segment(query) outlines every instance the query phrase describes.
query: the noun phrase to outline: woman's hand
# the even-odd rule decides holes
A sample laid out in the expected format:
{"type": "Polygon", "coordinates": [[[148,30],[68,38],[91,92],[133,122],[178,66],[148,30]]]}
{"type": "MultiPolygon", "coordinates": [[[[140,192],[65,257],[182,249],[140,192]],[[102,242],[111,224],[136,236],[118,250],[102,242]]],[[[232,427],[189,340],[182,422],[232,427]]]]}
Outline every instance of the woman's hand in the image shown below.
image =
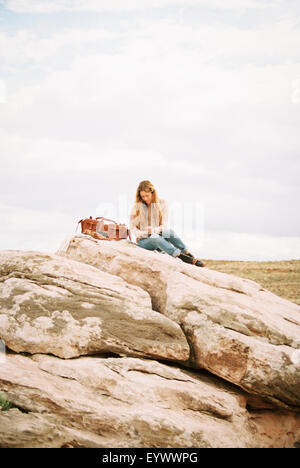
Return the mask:
{"type": "Polygon", "coordinates": [[[148,225],[147,230],[148,234],[152,234],[153,232],[153,227],[149,226],[148,225]]]}

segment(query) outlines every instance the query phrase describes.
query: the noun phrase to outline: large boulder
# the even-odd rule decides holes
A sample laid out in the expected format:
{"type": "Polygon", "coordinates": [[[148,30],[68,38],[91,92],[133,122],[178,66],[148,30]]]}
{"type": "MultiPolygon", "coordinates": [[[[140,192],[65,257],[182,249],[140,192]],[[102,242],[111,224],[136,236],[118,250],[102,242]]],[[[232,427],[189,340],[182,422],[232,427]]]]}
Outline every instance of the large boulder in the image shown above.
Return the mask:
{"type": "Polygon", "coordinates": [[[158,359],[182,361],[189,359],[190,348],[179,325],[167,317],[152,309],[151,299],[148,293],[140,287],[130,284],[119,277],[100,270],[92,266],[59,256],[31,251],[0,251],[0,337],[10,349],[19,352],[52,354],[64,358],[69,358],[92,353],[114,353],[120,355],[154,357],[158,359]]]}
{"type": "Polygon", "coordinates": [[[149,359],[133,358],[106,358],[87,356],[67,360],[40,354],[29,357],[8,353],[5,362],[0,367],[0,387],[15,407],[0,413],[0,447],[152,447],[196,448],[201,447],[293,447],[298,445],[300,434],[300,415],[292,412],[274,411],[260,400],[206,372],[185,370],[149,359]]]}
{"type": "Polygon", "coordinates": [[[204,368],[213,373],[253,394],[260,395],[279,406],[300,409],[300,307],[270,292],[254,281],[184,263],[180,260],[164,254],[143,249],[125,240],[119,241],[100,241],[81,234],[68,239],[56,254],[92,265],[100,270],[121,278],[129,284],[139,287],[150,295],[153,309],[180,325],[188,340],[191,348],[191,357],[187,364],[196,368],[204,368]]]}

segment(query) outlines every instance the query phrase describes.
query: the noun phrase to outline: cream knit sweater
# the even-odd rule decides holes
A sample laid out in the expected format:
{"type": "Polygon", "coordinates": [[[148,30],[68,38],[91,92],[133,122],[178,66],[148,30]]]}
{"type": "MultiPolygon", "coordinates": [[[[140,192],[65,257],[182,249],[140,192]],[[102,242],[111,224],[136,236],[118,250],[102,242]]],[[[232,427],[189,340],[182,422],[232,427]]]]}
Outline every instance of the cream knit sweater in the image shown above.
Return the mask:
{"type": "Polygon", "coordinates": [[[154,233],[158,233],[167,228],[168,216],[168,207],[167,202],[163,199],[159,199],[162,216],[162,222],[160,226],[159,221],[159,212],[158,203],[152,203],[148,206],[145,202],[136,202],[133,206],[131,210],[130,217],[130,229],[131,233],[135,236],[137,241],[141,238],[150,236],[147,231],[147,227],[150,226],[152,227],[154,233]],[[137,209],[140,211],[139,215],[134,219],[134,215],[137,209]]]}

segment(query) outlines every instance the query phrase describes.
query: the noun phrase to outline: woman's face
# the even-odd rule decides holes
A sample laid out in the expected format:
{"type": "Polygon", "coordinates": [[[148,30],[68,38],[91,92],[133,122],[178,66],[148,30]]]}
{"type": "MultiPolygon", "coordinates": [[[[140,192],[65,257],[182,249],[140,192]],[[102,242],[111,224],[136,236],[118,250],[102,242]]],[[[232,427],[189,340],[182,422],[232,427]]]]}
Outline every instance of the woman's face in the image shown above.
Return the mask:
{"type": "Polygon", "coordinates": [[[140,191],[140,195],[142,199],[145,203],[150,204],[152,200],[152,192],[144,191],[140,191]]]}

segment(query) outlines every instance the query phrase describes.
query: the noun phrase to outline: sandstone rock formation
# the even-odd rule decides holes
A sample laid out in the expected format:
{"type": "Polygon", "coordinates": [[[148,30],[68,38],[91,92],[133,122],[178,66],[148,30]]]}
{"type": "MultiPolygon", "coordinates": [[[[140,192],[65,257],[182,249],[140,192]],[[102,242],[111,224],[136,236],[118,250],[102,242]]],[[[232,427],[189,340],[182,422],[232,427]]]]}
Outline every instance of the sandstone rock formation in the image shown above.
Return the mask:
{"type": "Polygon", "coordinates": [[[179,325],[161,314],[152,310],[150,297],[148,293],[116,276],[105,273],[91,266],[57,256],[35,252],[5,251],[0,253],[0,336],[11,350],[20,352],[53,354],[63,358],[68,358],[98,352],[108,352],[136,356],[149,356],[164,359],[187,360],[189,356],[189,346],[179,325]]]}
{"type": "Polygon", "coordinates": [[[97,267],[101,270],[120,277],[129,283],[145,290],[151,296],[153,309],[161,313],[180,325],[188,340],[191,348],[191,362],[194,367],[204,368],[252,393],[261,395],[281,406],[300,406],[300,327],[300,307],[268,291],[253,281],[187,264],[166,254],[154,253],[133,245],[125,241],[113,242],[98,241],[82,236],[75,236],[60,254],[97,267]]]}
{"type": "Polygon", "coordinates": [[[295,447],[300,445],[300,307],[273,294],[252,281],[187,264],[166,254],[147,251],[127,241],[100,241],[84,235],[77,235],[67,241],[56,254],[28,251],[0,251],[0,337],[6,344],[7,354],[0,364],[0,387],[14,407],[6,411],[0,411],[0,447],[295,447]]]}
{"type": "Polygon", "coordinates": [[[86,357],[64,360],[53,356],[35,355],[31,358],[13,354],[7,356],[6,363],[0,367],[0,382],[9,397],[23,412],[16,408],[0,413],[0,446],[21,447],[173,447],[292,447],[299,439],[300,433],[299,414],[275,412],[265,407],[264,418],[261,409],[257,410],[255,400],[252,407],[248,396],[245,392],[232,388],[220,379],[201,373],[197,374],[151,360],[136,358],[112,358],[86,357]]]}

